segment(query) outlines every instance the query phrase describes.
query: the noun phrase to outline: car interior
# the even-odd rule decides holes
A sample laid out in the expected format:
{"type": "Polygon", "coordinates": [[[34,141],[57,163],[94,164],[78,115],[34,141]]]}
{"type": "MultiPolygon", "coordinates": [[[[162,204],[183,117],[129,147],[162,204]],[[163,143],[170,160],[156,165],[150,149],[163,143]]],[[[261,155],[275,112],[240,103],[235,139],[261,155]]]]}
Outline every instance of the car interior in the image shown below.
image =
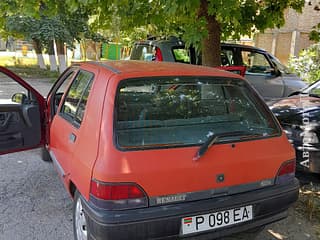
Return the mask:
{"type": "Polygon", "coordinates": [[[0,91],[0,150],[8,150],[18,148],[27,148],[32,147],[40,143],[41,139],[41,128],[39,104],[37,102],[33,94],[21,87],[21,92],[12,92],[10,89],[17,84],[14,80],[2,73],[0,73],[0,84],[2,88],[7,90],[5,91],[0,91]]]}

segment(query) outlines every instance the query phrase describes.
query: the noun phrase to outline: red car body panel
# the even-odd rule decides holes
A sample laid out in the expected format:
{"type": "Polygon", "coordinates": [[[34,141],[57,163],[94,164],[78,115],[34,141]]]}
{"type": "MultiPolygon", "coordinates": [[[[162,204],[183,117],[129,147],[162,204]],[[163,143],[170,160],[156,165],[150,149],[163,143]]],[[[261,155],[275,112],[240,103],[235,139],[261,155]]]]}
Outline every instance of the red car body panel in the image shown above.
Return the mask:
{"type": "MultiPolygon", "coordinates": [[[[224,211],[229,213],[241,207],[254,210],[247,222],[236,223],[220,230],[205,231],[217,237],[258,227],[284,218],[288,208],[298,198],[298,181],[294,178],[295,162],[295,152],[267,105],[260,98],[256,91],[250,87],[244,78],[237,74],[212,68],[177,63],[128,61],[77,62],[58,79],[58,85],[51,90],[47,98],[48,109],[44,98],[20,78],[4,68],[0,69],[33,93],[38,102],[42,124],[41,142],[37,145],[45,144],[67,190],[75,199],[74,214],[85,214],[87,225],[80,230],[89,228],[92,239],[129,239],[147,239],[167,237],[182,237],[182,219],[184,218],[224,211]],[[200,86],[198,92],[204,95],[205,91],[213,95],[214,90],[200,88],[216,85],[226,92],[229,87],[245,96],[251,95],[247,104],[260,114],[257,125],[266,130],[252,134],[237,135],[230,140],[209,144],[203,156],[194,158],[210,138],[207,134],[220,122],[230,125],[219,127],[225,131],[234,122],[246,129],[249,122],[245,123],[248,114],[244,116],[231,107],[238,95],[233,95],[230,89],[228,101],[224,92],[225,112],[219,115],[227,115],[228,119],[223,122],[205,119],[216,119],[217,115],[196,115],[197,123],[183,124],[188,118],[173,118],[178,124],[168,129],[183,137],[187,127],[197,129],[204,128],[200,133],[204,141],[196,137],[193,143],[184,142],[170,145],[171,141],[151,143],[149,148],[144,148],[144,140],[141,148],[119,144],[117,124],[122,121],[117,114],[121,104],[118,98],[124,88],[121,84],[143,80],[144,86],[155,80],[164,84],[164,92],[175,91],[180,89],[176,83],[179,78],[187,86],[191,85],[200,86]],[[71,88],[79,76],[84,77],[91,76],[76,105],[76,99],[71,96],[78,93],[71,88]],[[83,99],[85,105],[80,123],[70,120],[62,109],[69,103],[69,108],[77,114],[83,99]],[[71,82],[56,105],[59,82],[71,82]],[[80,202],[82,203],[81,212],[76,212],[80,202]],[[115,189],[120,190],[119,195],[111,193],[115,189]],[[230,120],[234,113],[238,120],[230,120]],[[162,82],[162,78],[169,78],[168,82],[162,82]],[[91,73],[87,75],[80,75],[81,72],[91,73]],[[69,93],[71,101],[66,100],[69,93]],[[273,205],[280,202],[279,207],[273,205]],[[131,189],[126,192],[122,189],[131,189]]],[[[163,129],[148,132],[143,125],[143,134],[162,134],[163,129]]],[[[139,133],[126,129],[120,130],[130,132],[129,139],[139,133]]],[[[150,121],[171,121],[172,119],[154,119],[150,121]]],[[[194,231],[191,235],[202,237],[201,233],[194,231]]],[[[139,117],[138,121],[130,119],[126,122],[143,122],[139,117]]],[[[185,97],[180,92],[175,92],[179,98],[185,97]]],[[[146,95],[150,97],[155,92],[151,91],[146,95]]],[[[128,114],[134,114],[135,108],[128,114]]],[[[0,153],[7,152],[0,148],[0,153]]],[[[144,100],[140,105],[146,105],[144,100]]]]}
{"type": "Polygon", "coordinates": [[[255,141],[253,150],[251,141],[238,143],[234,149],[228,144],[216,145],[210,148],[207,154],[198,161],[192,161],[199,147],[195,147],[136,151],[120,151],[115,146],[113,135],[114,127],[109,120],[114,118],[114,102],[117,86],[122,79],[150,76],[150,72],[154,71],[153,76],[174,76],[183,73],[183,75],[213,75],[227,77],[235,77],[240,78],[240,76],[232,73],[219,71],[205,68],[208,71],[203,71],[203,67],[193,67],[183,64],[162,64],[158,66],[146,62],[143,66],[136,67],[134,63],[131,64],[132,68],[122,69],[121,63],[116,63],[119,73],[111,78],[106,95],[101,126],[101,130],[104,134],[100,134],[100,139],[98,159],[106,158],[102,161],[97,161],[95,165],[92,178],[97,179],[103,182],[136,182],[146,191],[149,196],[157,196],[179,192],[189,192],[222,187],[245,184],[255,181],[274,178],[282,162],[290,159],[294,159],[295,155],[291,145],[288,142],[284,134],[280,137],[266,139],[255,141]],[[217,184],[215,181],[215,176],[223,172],[227,177],[226,182],[217,184]],[[151,68],[156,66],[156,70],[151,68]]]}

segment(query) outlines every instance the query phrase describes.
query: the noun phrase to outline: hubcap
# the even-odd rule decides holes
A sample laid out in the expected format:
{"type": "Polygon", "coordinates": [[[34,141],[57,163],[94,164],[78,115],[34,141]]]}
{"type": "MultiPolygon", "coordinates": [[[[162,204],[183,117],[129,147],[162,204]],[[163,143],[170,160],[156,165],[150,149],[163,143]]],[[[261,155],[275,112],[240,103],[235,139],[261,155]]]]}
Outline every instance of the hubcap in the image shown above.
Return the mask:
{"type": "Polygon", "coordinates": [[[80,198],[78,198],[76,203],[75,214],[75,222],[77,238],[79,240],[87,240],[87,224],[82,205],[80,198]]]}

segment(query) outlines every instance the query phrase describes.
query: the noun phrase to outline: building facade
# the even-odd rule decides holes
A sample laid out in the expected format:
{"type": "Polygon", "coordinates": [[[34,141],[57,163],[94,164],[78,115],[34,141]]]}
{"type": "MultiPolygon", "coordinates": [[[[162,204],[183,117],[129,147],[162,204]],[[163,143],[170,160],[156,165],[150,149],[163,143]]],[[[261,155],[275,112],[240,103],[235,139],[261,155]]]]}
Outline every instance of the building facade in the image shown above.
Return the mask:
{"type": "Polygon", "coordinates": [[[285,25],[278,29],[269,29],[262,33],[257,33],[254,40],[255,46],[263,48],[270,52],[278,58],[283,63],[287,64],[288,60],[290,56],[297,56],[300,51],[308,47],[315,42],[309,40],[309,34],[312,30],[312,27],[320,23],[320,0],[310,0],[305,3],[302,13],[298,13],[291,9],[286,10],[285,15],[285,25]]]}

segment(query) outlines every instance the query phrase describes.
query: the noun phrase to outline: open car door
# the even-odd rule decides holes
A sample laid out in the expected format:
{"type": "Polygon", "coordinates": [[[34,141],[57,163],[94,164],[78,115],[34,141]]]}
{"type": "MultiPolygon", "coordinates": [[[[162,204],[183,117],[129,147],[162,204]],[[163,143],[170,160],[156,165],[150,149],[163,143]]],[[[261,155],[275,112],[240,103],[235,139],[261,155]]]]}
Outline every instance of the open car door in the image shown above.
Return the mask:
{"type": "Polygon", "coordinates": [[[21,78],[5,67],[0,66],[0,154],[25,150],[34,148],[42,145],[45,141],[45,106],[46,106],[44,97],[21,78]]]}

